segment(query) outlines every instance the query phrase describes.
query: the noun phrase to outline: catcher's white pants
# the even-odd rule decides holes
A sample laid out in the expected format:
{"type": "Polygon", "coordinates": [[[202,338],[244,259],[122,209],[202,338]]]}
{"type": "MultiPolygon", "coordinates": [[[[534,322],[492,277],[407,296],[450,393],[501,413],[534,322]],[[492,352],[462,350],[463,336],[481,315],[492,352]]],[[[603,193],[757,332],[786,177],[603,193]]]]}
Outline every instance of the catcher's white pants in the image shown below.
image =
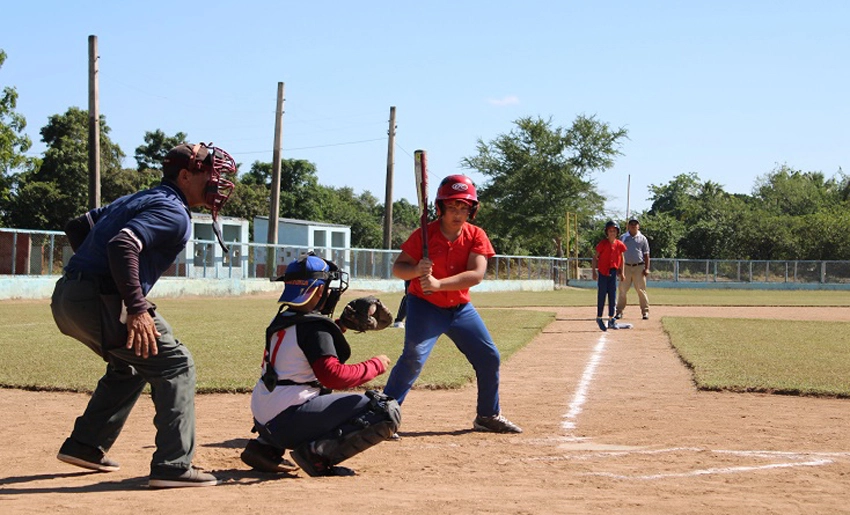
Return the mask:
{"type": "Polygon", "coordinates": [[[625,280],[620,281],[616,311],[621,314],[626,306],[627,294],[633,284],[637,293],[642,314],[648,313],[649,309],[649,305],[648,296],[646,290],[646,276],[643,274],[644,266],[624,266],[624,272],[625,280]]]}

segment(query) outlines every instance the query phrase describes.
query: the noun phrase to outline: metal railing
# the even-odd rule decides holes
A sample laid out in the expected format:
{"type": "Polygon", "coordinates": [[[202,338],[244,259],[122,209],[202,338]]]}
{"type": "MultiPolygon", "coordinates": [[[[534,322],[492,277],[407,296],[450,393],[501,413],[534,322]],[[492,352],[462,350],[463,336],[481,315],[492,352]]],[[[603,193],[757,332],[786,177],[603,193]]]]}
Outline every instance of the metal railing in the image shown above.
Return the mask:
{"type": "MultiPolygon", "coordinates": [[[[301,246],[230,242],[230,253],[225,254],[214,240],[192,240],[164,276],[200,278],[264,278],[282,275],[287,264],[305,252],[312,251],[338,264],[355,279],[392,279],[392,264],[400,250],[341,248],[328,247],[312,248],[301,246]]],[[[651,262],[652,272],[648,280],[682,283],[773,283],[850,284],[850,261],[754,260],[707,260],[654,258],[651,262]]],[[[20,230],[0,228],[0,275],[59,275],[73,253],[65,234],[59,231],[20,230]]],[[[505,255],[497,255],[488,261],[487,278],[505,280],[550,280],[557,286],[565,286],[576,280],[591,281],[591,258],[563,258],[505,255]]]]}

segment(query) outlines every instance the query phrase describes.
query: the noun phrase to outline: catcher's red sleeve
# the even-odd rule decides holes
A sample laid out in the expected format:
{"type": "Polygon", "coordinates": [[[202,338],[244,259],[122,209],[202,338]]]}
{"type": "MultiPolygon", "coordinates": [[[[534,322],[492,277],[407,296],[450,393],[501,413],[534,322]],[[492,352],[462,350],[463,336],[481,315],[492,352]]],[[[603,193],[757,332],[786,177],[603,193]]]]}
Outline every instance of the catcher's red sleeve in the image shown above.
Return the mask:
{"type": "Polygon", "coordinates": [[[339,362],[337,356],[324,356],[311,364],[317,379],[328,388],[336,390],[352,388],[359,386],[384,373],[386,369],[381,361],[375,358],[356,364],[348,365],[339,362]]]}

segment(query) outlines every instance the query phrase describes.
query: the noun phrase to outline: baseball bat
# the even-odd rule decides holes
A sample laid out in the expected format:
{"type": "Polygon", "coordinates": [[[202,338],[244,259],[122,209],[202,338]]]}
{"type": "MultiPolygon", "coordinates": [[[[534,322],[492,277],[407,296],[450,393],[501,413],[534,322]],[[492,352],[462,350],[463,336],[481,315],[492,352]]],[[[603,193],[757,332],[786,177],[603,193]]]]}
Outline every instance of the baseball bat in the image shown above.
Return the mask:
{"type": "Polygon", "coordinates": [[[425,150],[416,150],[414,153],[415,169],[415,179],[420,212],[420,224],[422,232],[423,252],[423,257],[428,257],[428,235],[427,231],[428,217],[428,188],[427,165],[427,154],[425,150]]]}
{"type": "MultiPolygon", "coordinates": [[[[416,150],[414,153],[415,169],[415,180],[420,212],[420,225],[422,233],[422,242],[423,258],[428,258],[428,187],[427,155],[426,150],[416,150]]],[[[423,292],[428,296],[432,292],[423,292]]]]}

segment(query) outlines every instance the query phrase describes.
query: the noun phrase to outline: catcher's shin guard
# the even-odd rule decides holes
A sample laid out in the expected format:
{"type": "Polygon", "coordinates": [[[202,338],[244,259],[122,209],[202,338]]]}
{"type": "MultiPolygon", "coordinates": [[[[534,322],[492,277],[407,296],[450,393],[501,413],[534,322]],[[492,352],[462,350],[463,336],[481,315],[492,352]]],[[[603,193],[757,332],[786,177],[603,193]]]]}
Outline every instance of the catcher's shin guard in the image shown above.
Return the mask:
{"type": "Polygon", "coordinates": [[[351,420],[341,425],[330,434],[311,443],[314,452],[324,460],[330,466],[335,465],[383,441],[390,439],[397,430],[401,421],[401,413],[399,404],[396,400],[379,392],[370,390],[365,393],[371,400],[367,408],[351,420]]]}

